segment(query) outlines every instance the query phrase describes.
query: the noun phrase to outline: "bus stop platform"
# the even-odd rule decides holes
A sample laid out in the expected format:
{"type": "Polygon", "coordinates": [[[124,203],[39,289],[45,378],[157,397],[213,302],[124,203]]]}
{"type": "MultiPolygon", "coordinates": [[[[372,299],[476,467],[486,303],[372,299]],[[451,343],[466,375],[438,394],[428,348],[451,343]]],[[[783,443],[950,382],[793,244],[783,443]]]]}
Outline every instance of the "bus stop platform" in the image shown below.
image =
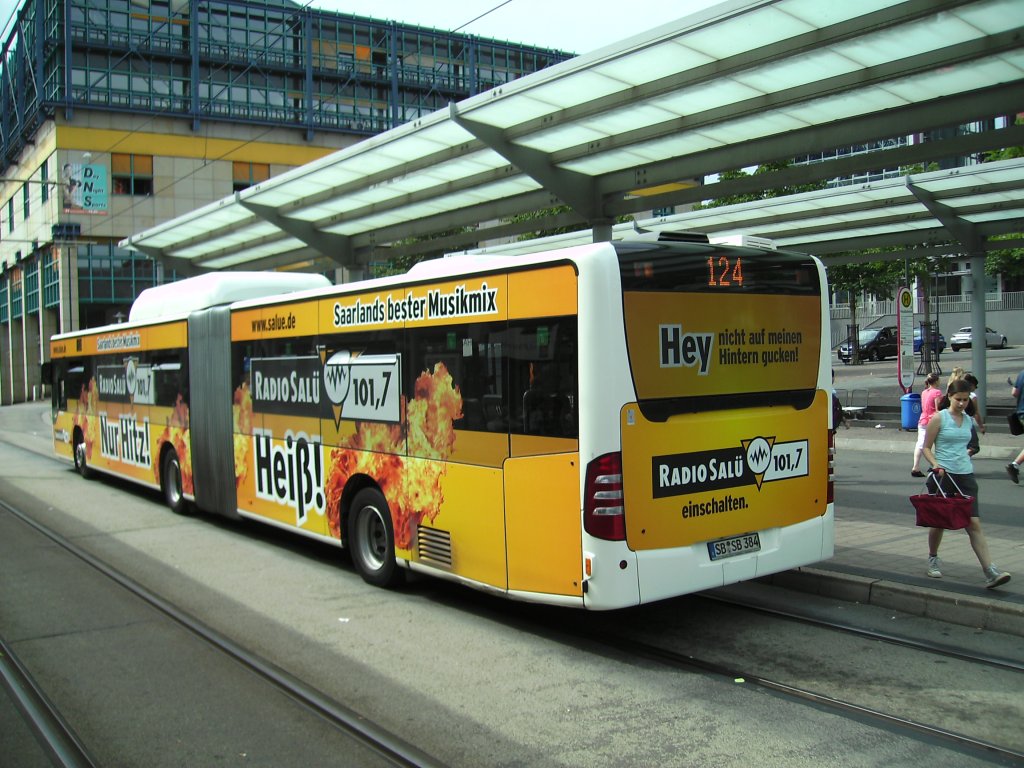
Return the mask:
{"type": "Polygon", "coordinates": [[[982,524],[993,558],[1001,570],[1012,573],[1011,581],[997,589],[987,590],[978,562],[968,542],[954,539],[966,533],[947,530],[940,553],[943,579],[930,578],[925,574],[927,550],[926,529],[917,527],[909,493],[919,493],[924,483],[908,476],[917,434],[868,421],[837,432],[836,481],[843,480],[843,457],[855,452],[893,455],[895,470],[890,504],[885,509],[869,510],[843,505],[843,484],[837,481],[835,557],[814,566],[789,571],[761,580],[776,586],[853,602],[876,605],[909,614],[964,625],[1024,636],[1024,485],[1013,485],[1004,467],[1024,446],[1024,437],[1015,437],[1006,432],[990,431],[981,438],[982,450],[975,462],[982,501],[982,524]],[[1020,514],[1020,521],[1007,526],[986,518],[984,504],[998,495],[1000,499],[1009,498],[1014,511],[1020,514]]]}

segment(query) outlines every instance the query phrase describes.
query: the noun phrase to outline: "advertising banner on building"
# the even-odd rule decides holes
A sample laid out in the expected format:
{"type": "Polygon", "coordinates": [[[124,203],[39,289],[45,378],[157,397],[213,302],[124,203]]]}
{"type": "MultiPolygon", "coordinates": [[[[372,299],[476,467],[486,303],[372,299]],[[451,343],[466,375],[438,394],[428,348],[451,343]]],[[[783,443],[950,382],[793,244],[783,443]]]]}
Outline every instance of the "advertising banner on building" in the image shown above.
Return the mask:
{"type": "Polygon", "coordinates": [[[73,163],[65,163],[62,168],[61,179],[62,206],[65,212],[106,215],[108,208],[108,195],[107,170],[106,165],[73,163]]]}

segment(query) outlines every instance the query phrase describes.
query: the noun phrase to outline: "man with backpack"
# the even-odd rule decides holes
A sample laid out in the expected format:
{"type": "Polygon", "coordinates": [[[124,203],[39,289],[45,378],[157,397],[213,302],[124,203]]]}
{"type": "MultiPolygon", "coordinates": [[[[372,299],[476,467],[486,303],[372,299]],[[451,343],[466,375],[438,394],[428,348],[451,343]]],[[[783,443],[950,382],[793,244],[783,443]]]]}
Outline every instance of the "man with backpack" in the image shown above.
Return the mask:
{"type": "MultiPolygon", "coordinates": [[[[1010,429],[1013,434],[1018,435],[1024,433],[1024,369],[1018,374],[1015,382],[1008,378],[1006,382],[1012,386],[1012,395],[1016,401],[1016,411],[1010,414],[1010,429]]],[[[1024,462],[1024,450],[1022,450],[1013,461],[1006,465],[1006,471],[1013,482],[1019,484],[1020,465],[1024,462]]]]}

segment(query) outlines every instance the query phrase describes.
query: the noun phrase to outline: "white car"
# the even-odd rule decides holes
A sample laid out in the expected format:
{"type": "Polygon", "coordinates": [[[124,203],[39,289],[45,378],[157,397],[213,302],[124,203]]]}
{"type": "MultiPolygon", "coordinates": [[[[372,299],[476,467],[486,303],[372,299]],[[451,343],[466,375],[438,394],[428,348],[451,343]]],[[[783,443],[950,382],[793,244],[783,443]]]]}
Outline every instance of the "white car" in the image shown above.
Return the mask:
{"type": "MultiPolygon", "coordinates": [[[[955,352],[962,348],[968,347],[972,347],[972,330],[970,326],[961,328],[950,337],[950,348],[955,352]]],[[[990,328],[986,327],[986,346],[1004,348],[1007,346],[1007,338],[998,332],[990,328]]]]}

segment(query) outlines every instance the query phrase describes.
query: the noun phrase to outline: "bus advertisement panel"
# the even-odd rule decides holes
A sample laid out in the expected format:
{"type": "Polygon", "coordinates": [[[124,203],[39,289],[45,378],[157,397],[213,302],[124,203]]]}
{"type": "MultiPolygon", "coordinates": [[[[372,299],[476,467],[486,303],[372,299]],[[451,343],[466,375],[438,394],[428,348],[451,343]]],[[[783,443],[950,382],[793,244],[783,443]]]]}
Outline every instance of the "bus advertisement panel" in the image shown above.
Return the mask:
{"type": "Polygon", "coordinates": [[[181,322],[127,329],[114,326],[106,332],[87,334],[74,339],[50,342],[51,361],[59,380],[54,389],[55,411],[55,448],[57,453],[74,461],[80,472],[86,474],[92,469],[120,475],[152,487],[159,487],[158,458],[161,446],[169,442],[180,446],[187,456],[188,415],[182,399],[185,388],[182,361],[186,340],[185,324],[181,322]],[[77,432],[82,438],[76,445],[72,438],[77,432]]]}

